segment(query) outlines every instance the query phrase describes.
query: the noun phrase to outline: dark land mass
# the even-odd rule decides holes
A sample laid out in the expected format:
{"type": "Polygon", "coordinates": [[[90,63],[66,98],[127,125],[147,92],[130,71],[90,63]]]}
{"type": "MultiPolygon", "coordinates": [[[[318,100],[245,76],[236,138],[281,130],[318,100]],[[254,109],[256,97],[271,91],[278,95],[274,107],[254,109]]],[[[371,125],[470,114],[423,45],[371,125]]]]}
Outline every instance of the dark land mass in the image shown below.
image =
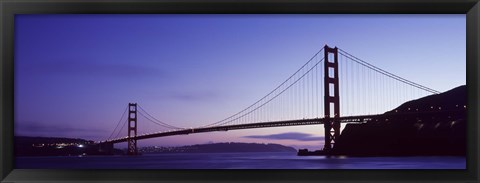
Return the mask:
{"type": "MultiPolygon", "coordinates": [[[[127,150],[113,149],[113,154],[111,152],[107,153],[101,152],[99,150],[98,144],[96,144],[92,141],[80,139],[49,137],[37,137],[17,136],[15,139],[15,150],[14,154],[17,156],[68,156],[89,155],[124,155],[127,150]]],[[[214,153],[237,152],[296,152],[296,149],[289,147],[277,144],[240,143],[229,142],[231,143],[220,143],[173,147],[162,147],[152,146],[139,148],[139,154],[156,153],[214,153]]]]}
{"type": "Polygon", "coordinates": [[[402,156],[435,155],[466,156],[466,119],[467,87],[463,85],[443,93],[429,96],[407,102],[392,110],[384,113],[385,119],[376,121],[374,120],[361,124],[347,124],[336,143],[331,153],[335,155],[368,156],[402,156]],[[435,110],[453,111],[442,115],[426,114],[422,116],[408,117],[388,117],[388,115],[393,113],[414,111],[423,112],[433,111],[435,110]]]}
{"type": "Polygon", "coordinates": [[[248,143],[241,143],[232,142],[228,143],[220,143],[206,144],[186,146],[176,147],[157,147],[153,146],[140,148],[140,152],[145,154],[148,153],[215,153],[238,152],[296,152],[295,148],[285,146],[277,144],[270,144],[248,143]]]}
{"type": "MultiPolygon", "coordinates": [[[[38,137],[16,136],[14,146],[15,152],[13,153],[17,156],[65,156],[88,155],[103,155],[106,153],[98,152],[98,146],[92,141],[81,139],[66,138],[52,137],[38,137]]],[[[118,149],[114,149],[114,154],[123,154],[123,151],[118,149]]]]}

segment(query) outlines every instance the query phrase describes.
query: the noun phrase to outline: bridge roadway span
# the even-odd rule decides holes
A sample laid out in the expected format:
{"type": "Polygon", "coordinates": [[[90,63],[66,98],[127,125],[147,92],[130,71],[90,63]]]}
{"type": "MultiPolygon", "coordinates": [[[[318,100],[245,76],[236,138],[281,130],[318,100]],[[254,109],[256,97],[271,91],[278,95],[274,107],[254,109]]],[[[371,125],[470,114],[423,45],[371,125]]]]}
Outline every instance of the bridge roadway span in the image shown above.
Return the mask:
{"type": "MultiPolygon", "coordinates": [[[[244,124],[217,126],[208,127],[190,128],[181,129],[173,131],[161,132],[141,135],[134,137],[138,140],[160,137],[179,135],[186,135],[196,133],[201,133],[219,131],[224,131],[246,129],[260,128],[279,127],[292,126],[313,125],[324,124],[325,118],[313,118],[309,119],[287,120],[279,121],[263,122],[244,124]]],[[[340,117],[339,119],[341,123],[362,123],[367,122],[373,120],[383,119],[387,119],[390,117],[403,117],[408,118],[421,115],[430,115],[434,114],[438,115],[443,114],[451,114],[456,113],[461,111],[458,110],[446,110],[442,111],[431,111],[399,113],[379,114],[373,115],[351,116],[340,117]]],[[[116,143],[127,142],[128,138],[124,137],[119,139],[110,140],[99,142],[100,143],[116,143]]]]}

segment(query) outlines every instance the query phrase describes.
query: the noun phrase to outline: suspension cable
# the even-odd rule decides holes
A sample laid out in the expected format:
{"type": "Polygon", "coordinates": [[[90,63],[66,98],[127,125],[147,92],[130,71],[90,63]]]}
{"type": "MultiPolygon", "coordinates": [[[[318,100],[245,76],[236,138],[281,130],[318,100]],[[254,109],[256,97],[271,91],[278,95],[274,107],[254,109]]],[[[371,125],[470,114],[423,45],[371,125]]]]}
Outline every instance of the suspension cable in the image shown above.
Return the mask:
{"type": "Polygon", "coordinates": [[[128,109],[128,106],[127,106],[124,111],[119,121],[118,121],[116,126],[110,135],[107,139],[111,139],[113,134],[114,134],[116,130],[119,126],[128,109]]]}
{"type": "Polygon", "coordinates": [[[340,55],[341,54],[362,65],[378,72],[392,78],[396,80],[412,86],[429,92],[435,94],[441,93],[440,92],[422,85],[416,83],[396,75],[384,70],[377,67],[367,62],[362,60],[343,50],[339,48],[340,52],[341,51],[340,55]]]}
{"type": "Polygon", "coordinates": [[[139,114],[149,121],[160,126],[171,129],[182,129],[180,128],[175,128],[171,126],[161,123],[157,122],[154,120],[148,117],[144,114],[142,113],[144,112],[139,111],[139,114]]]}
{"type": "MultiPolygon", "coordinates": [[[[158,122],[157,124],[159,123],[169,127],[169,128],[176,129],[185,129],[183,128],[174,126],[161,121],[151,115],[144,109],[139,105],[138,106],[142,112],[143,111],[146,114],[153,119],[158,122]]],[[[146,117],[145,115],[144,117],[146,117]]]]}
{"type": "Polygon", "coordinates": [[[228,120],[247,110],[263,100],[264,99],[266,98],[281,87],[282,86],[294,76],[299,72],[309,63],[321,52],[325,49],[324,48],[323,46],[318,52],[314,54],[314,56],[309,59],[304,65],[283,82],[278,86],[266,95],[251,105],[244,109],[228,117],[213,123],[206,125],[202,126],[204,127],[213,126],[228,120]]]}
{"type": "Polygon", "coordinates": [[[123,122],[123,124],[121,128],[118,132],[116,136],[114,137],[117,138],[118,138],[119,135],[123,130],[128,121],[126,119],[124,124],[123,122]]]}
{"type": "Polygon", "coordinates": [[[217,125],[220,126],[226,124],[234,120],[238,119],[255,111],[263,106],[267,104],[274,99],[290,88],[292,86],[295,84],[307,74],[320,63],[325,59],[323,58],[318,62],[311,68],[305,73],[296,80],[286,88],[284,89],[279,93],[274,96],[270,99],[266,101],[266,102],[253,109],[249,112],[238,117],[229,121],[219,124],[217,125]]]}

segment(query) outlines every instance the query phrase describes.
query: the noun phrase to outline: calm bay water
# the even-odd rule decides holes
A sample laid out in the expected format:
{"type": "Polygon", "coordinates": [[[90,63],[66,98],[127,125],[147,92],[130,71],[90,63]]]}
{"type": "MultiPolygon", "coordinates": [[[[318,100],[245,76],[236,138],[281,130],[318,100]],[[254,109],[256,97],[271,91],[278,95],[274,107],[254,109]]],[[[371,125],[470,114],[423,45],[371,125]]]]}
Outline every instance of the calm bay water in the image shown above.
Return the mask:
{"type": "Polygon", "coordinates": [[[185,153],[183,154],[146,154],[139,156],[93,156],[49,157],[16,157],[15,162],[17,169],[35,169],[39,168],[44,169],[465,169],[466,165],[466,157],[445,156],[393,157],[335,157],[315,156],[296,156],[296,153],[185,153]]]}

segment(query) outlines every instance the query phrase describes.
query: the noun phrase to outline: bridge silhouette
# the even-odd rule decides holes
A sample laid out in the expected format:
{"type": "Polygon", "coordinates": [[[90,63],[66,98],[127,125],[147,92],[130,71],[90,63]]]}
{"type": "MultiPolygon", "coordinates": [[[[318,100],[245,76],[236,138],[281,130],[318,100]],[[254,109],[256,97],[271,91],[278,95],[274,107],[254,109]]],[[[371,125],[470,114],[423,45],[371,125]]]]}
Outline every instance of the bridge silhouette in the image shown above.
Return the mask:
{"type": "Polygon", "coordinates": [[[411,81],[384,70],[358,58],[347,52],[337,47],[333,48],[325,45],[299,69],[278,86],[266,95],[242,110],[221,120],[208,123],[203,126],[188,128],[180,127],[157,119],[136,103],[129,103],[113,131],[106,140],[97,142],[101,151],[112,151],[114,143],[128,142],[128,155],[138,155],[137,140],[179,135],[247,129],[310,125],[324,125],[325,140],[323,150],[327,151],[333,148],[340,134],[340,123],[365,123],[371,121],[385,121],[389,118],[401,117],[405,118],[429,115],[437,115],[452,112],[440,109],[436,106],[432,106],[427,110],[416,108],[409,108],[402,111],[391,111],[388,115],[384,112],[394,109],[402,103],[429,95],[441,93],[440,92],[420,84],[411,81]],[[139,121],[140,117],[158,126],[160,130],[146,132],[139,134],[139,121]],[[124,131],[126,125],[127,135],[122,137],[120,134],[124,131]]]}

